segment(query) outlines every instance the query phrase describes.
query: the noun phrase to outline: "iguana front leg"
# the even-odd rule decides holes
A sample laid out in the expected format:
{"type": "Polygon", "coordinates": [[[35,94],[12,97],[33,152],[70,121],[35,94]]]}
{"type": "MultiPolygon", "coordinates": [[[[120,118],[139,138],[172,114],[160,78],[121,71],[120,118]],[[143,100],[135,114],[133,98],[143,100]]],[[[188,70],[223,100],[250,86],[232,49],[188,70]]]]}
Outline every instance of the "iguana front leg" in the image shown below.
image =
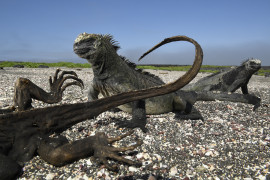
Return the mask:
{"type": "Polygon", "coordinates": [[[241,89],[243,94],[249,94],[248,91],[247,83],[245,84],[241,87],[241,89]]]}
{"type": "Polygon", "coordinates": [[[118,122],[119,127],[135,128],[140,128],[143,132],[147,132],[147,128],[145,128],[146,124],[146,116],[145,101],[143,100],[140,100],[132,102],[132,119],[129,121],[124,121],[118,122]]]}
{"type": "Polygon", "coordinates": [[[98,88],[95,87],[95,83],[92,83],[90,86],[88,94],[88,101],[93,101],[98,99],[98,96],[100,92],[99,93],[98,88]]]}
{"type": "Polygon", "coordinates": [[[17,162],[6,156],[0,153],[0,179],[15,179],[22,170],[22,167],[18,164],[17,163],[17,162]]]}
{"type": "Polygon", "coordinates": [[[51,91],[49,93],[45,91],[36,85],[28,79],[24,78],[20,78],[16,81],[15,85],[14,102],[14,108],[20,111],[32,108],[32,98],[35,99],[45,102],[50,104],[60,102],[62,99],[62,95],[64,90],[68,87],[72,85],[76,85],[81,87],[82,89],[84,87],[82,80],[78,78],[76,73],[72,71],[64,71],[58,76],[60,69],[57,69],[53,78],[53,80],[50,76],[49,82],[51,91]],[[71,79],[75,80],[75,81],[67,83],[63,85],[66,80],[69,80],[67,79],[71,79]],[[67,74],[69,75],[67,76],[63,76],[67,74]]]}
{"type": "Polygon", "coordinates": [[[107,162],[107,158],[112,159],[131,165],[140,165],[140,163],[132,161],[118,155],[117,152],[123,152],[129,150],[133,150],[142,144],[142,140],[137,140],[136,144],[131,146],[118,148],[111,146],[111,144],[124,138],[132,134],[133,130],[123,135],[113,138],[108,138],[105,134],[100,132],[93,136],[88,137],[84,139],[75,141],[70,143],[61,139],[59,141],[53,138],[46,139],[41,143],[39,148],[37,152],[40,156],[44,160],[49,163],[56,166],[62,166],[68,163],[84,158],[91,156],[94,156],[94,158],[98,159],[100,163],[104,164],[107,169],[114,171],[118,170],[117,169],[116,165],[111,165],[107,162]],[[58,145],[55,144],[58,143],[58,145]]]}

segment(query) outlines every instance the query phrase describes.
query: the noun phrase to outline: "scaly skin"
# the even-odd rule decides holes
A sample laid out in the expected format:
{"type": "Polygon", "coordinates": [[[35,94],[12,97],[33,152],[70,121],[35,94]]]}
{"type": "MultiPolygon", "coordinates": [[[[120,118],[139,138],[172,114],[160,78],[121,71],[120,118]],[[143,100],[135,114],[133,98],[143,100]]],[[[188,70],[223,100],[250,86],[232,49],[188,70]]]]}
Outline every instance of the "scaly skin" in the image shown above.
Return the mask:
{"type": "MultiPolygon", "coordinates": [[[[113,36],[107,35],[91,34],[83,33],[78,36],[74,44],[74,52],[79,56],[88,60],[92,65],[94,76],[93,84],[89,92],[89,101],[98,99],[99,92],[105,97],[124,92],[158,86],[165,83],[159,78],[148,73],[144,73],[134,68],[134,66],[125,59],[117,54],[118,47],[112,37],[113,36]]],[[[130,123],[126,121],[123,126],[126,126],[132,128],[139,127],[144,131],[146,131],[145,127],[146,121],[146,114],[159,114],[169,112],[175,110],[182,111],[190,108],[187,103],[174,93],[165,95],[138,101],[120,106],[120,109],[132,113],[133,117],[130,123]]],[[[203,54],[201,47],[195,40],[185,36],[175,36],[165,39],[159,46],[170,42],[177,41],[187,41],[195,45],[196,50],[195,55],[195,61],[199,61],[202,62],[203,54]]],[[[149,53],[158,47],[157,46],[144,55],[149,53]]],[[[194,74],[192,68],[189,72],[194,74]]]]}
{"type": "Polygon", "coordinates": [[[131,132],[115,138],[109,138],[103,133],[98,133],[94,136],[72,142],[68,142],[66,138],[61,136],[58,138],[50,138],[49,136],[55,132],[61,132],[66,129],[79,122],[96,117],[101,113],[105,111],[123,104],[142,99],[162,95],[173,92],[181,88],[190,82],[195,77],[199,70],[203,59],[196,59],[190,71],[172,83],[152,88],[127,92],[90,102],[64,105],[35,109],[31,109],[31,99],[33,98],[52,103],[54,98],[56,102],[61,101],[62,93],[66,87],[72,85],[76,85],[83,86],[82,81],[76,77],[73,72],[63,72],[58,79],[59,70],[55,73],[54,80],[50,79],[51,93],[48,93],[27,79],[20,78],[16,84],[15,89],[16,95],[14,99],[14,103],[18,111],[10,112],[16,108],[5,110],[0,110],[0,140],[0,177],[4,179],[12,179],[19,175],[23,163],[29,160],[37,153],[44,160],[56,166],[61,166],[79,159],[91,156],[97,158],[110,170],[117,171],[117,165],[111,165],[107,162],[107,158],[113,159],[131,165],[139,165],[139,163],[129,160],[118,155],[117,152],[123,152],[128,150],[132,150],[141,145],[142,141],[138,140],[136,144],[128,147],[117,148],[110,146],[113,142],[118,141],[131,134],[131,132]],[[63,84],[66,79],[73,79],[76,81],[63,85],[63,84]],[[70,74],[75,76],[64,77],[63,74],[70,74]]]}
{"type": "MultiPolygon", "coordinates": [[[[165,83],[158,77],[148,73],[142,72],[134,67],[136,66],[123,57],[116,54],[119,47],[110,35],[91,34],[83,33],[76,38],[74,45],[74,52],[80,57],[85,59],[92,64],[94,75],[93,82],[89,92],[89,102],[98,99],[98,95],[101,94],[106,97],[119,93],[142,89],[161,85],[165,83]]],[[[177,92],[156,97],[138,101],[120,106],[119,108],[127,112],[132,113],[132,120],[129,122],[124,122],[121,126],[132,128],[138,127],[145,131],[146,118],[146,114],[159,114],[174,111],[183,111],[186,113],[190,113],[192,110],[192,105],[199,100],[211,101],[215,100],[244,102],[245,103],[250,103],[257,105],[260,101],[260,99],[251,95],[247,96],[237,95],[237,96],[224,93],[214,94],[210,92],[203,91],[199,92],[178,90],[177,92]]],[[[203,56],[202,50],[199,44],[191,38],[184,36],[176,36],[167,38],[145,53],[140,59],[153,51],[163,45],[175,41],[188,41],[195,45],[195,60],[202,60],[203,56]]],[[[187,114],[186,119],[197,119],[202,118],[200,114],[196,113],[195,114],[187,114]]]]}
{"type": "Polygon", "coordinates": [[[249,59],[245,61],[240,66],[216,73],[201,79],[195,83],[191,84],[189,84],[183,88],[183,90],[194,91],[215,91],[230,92],[234,92],[238,89],[241,88],[243,94],[248,94],[248,88],[247,86],[249,81],[253,74],[257,72],[261,67],[261,61],[257,59],[249,59]]]}

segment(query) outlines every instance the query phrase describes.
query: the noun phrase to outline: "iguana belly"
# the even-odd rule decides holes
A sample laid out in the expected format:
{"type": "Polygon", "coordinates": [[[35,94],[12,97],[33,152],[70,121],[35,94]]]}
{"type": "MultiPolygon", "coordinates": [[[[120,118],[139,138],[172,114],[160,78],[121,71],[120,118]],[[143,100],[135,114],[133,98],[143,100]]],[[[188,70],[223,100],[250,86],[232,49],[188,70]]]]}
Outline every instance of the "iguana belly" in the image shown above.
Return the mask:
{"type": "MultiPolygon", "coordinates": [[[[146,114],[150,115],[151,114],[159,114],[171,112],[173,109],[173,98],[171,94],[167,94],[169,95],[165,95],[157,97],[150,98],[145,100],[146,104],[146,114]]],[[[132,107],[130,103],[126,104],[117,107],[124,111],[130,113],[132,113],[132,107]]]]}

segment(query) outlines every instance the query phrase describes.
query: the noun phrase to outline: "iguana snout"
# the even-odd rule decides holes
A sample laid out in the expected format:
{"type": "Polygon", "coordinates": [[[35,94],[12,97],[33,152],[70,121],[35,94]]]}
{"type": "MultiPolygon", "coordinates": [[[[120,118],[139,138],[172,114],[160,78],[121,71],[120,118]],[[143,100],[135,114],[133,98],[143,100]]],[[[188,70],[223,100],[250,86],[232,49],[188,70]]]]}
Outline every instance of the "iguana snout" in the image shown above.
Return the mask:
{"type": "Polygon", "coordinates": [[[79,57],[83,58],[87,58],[95,53],[98,46],[97,39],[93,34],[82,33],[77,37],[73,46],[74,51],[79,57]]]}
{"type": "Polygon", "coordinates": [[[256,71],[258,71],[261,67],[261,61],[258,59],[251,59],[249,60],[248,60],[245,62],[244,63],[246,67],[247,70],[256,71]]]}

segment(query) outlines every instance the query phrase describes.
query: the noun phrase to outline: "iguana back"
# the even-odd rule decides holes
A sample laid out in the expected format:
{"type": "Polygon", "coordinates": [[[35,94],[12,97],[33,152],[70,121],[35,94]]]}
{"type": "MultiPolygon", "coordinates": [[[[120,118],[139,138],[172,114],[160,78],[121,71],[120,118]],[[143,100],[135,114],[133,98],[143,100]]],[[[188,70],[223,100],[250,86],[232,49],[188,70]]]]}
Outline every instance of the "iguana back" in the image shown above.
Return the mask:
{"type": "MultiPolygon", "coordinates": [[[[142,70],[136,69],[136,65],[130,62],[123,57],[118,55],[117,51],[119,48],[118,44],[113,40],[112,36],[108,35],[90,34],[84,33],[79,35],[75,41],[74,48],[75,53],[81,57],[87,59],[92,65],[94,76],[93,82],[89,92],[89,101],[94,100],[98,98],[98,94],[100,93],[105,97],[124,92],[128,92],[128,91],[144,89],[164,84],[164,82],[158,77],[149,73],[143,72],[142,70]]],[[[150,98],[146,100],[146,106],[145,104],[147,114],[159,114],[169,112],[174,109],[174,102],[175,94],[171,93],[166,95],[150,98]]],[[[120,109],[132,113],[132,104],[126,104],[121,106],[120,105],[120,109]]],[[[182,37],[181,41],[188,41],[194,44],[197,44],[197,42],[187,37],[183,36],[174,36],[177,38],[182,37]]],[[[181,110],[185,110],[185,103],[181,105],[181,110]]],[[[200,57],[198,54],[196,57],[200,57]]],[[[199,46],[195,48],[200,48],[199,46]]]]}

